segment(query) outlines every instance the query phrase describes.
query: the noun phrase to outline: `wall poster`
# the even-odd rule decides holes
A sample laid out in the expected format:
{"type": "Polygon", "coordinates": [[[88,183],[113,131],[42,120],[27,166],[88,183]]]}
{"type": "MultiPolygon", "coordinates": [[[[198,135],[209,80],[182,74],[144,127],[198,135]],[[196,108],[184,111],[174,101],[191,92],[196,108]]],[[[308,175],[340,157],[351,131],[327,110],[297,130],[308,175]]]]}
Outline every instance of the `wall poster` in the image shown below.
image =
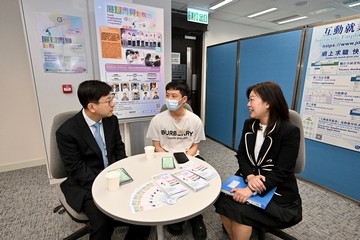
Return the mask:
{"type": "Polygon", "coordinates": [[[65,15],[56,13],[36,13],[37,21],[40,37],[42,55],[44,72],[59,73],[82,73],[87,71],[85,44],[82,19],[81,17],[65,15]]]}
{"type": "Polygon", "coordinates": [[[164,68],[162,63],[164,54],[163,49],[164,14],[163,9],[111,0],[106,1],[100,0],[94,0],[97,37],[100,74],[101,80],[106,82],[113,87],[113,94],[115,103],[114,114],[120,119],[151,116],[156,115],[160,110],[161,106],[164,101],[164,68]]]}
{"type": "Polygon", "coordinates": [[[304,125],[305,137],[321,142],[360,152],[360,19],[353,20],[314,27],[312,36],[308,62],[306,70],[305,80],[301,108],[301,113],[304,125]]]}

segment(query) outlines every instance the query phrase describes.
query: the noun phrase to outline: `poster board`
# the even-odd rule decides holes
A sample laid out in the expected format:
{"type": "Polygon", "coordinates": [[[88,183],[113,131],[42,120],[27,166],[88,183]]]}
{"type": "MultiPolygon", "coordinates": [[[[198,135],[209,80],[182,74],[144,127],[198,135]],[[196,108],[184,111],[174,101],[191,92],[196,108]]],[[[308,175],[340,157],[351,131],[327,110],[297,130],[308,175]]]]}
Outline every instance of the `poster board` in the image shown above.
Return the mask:
{"type": "Polygon", "coordinates": [[[164,60],[164,16],[163,9],[130,3],[111,0],[104,1],[100,0],[94,0],[94,4],[97,44],[99,64],[100,79],[111,85],[113,89],[112,94],[115,102],[114,115],[121,119],[153,116],[160,112],[160,108],[164,102],[164,65],[162,61],[164,60]]]}
{"type": "MultiPolygon", "coordinates": [[[[306,153],[307,151],[306,158],[305,171],[300,174],[303,178],[347,196],[360,201],[360,191],[354,191],[353,184],[348,184],[351,182],[360,182],[360,176],[358,173],[358,169],[360,169],[360,153],[355,151],[314,140],[305,137],[306,153]],[[334,177],[334,175],[343,177],[340,178],[334,177]]],[[[313,29],[313,27],[306,30],[308,31],[306,45],[304,51],[304,61],[303,66],[307,66],[308,62],[308,57],[310,53],[310,46],[313,29]]],[[[301,81],[301,85],[299,93],[300,98],[298,104],[297,109],[299,112],[302,102],[301,96],[303,96],[304,86],[306,67],[304,67],[301,81]]]]}
{"type": "Polygon", "coordinates": [[[360,44],[360,28],[359,30],[360,19],[353,19],[351,20],[313,27],[305,76],[304,86],[300,111],[303,119],[305,137],[309,139],[359,152],[360,152],[360,44]]]}

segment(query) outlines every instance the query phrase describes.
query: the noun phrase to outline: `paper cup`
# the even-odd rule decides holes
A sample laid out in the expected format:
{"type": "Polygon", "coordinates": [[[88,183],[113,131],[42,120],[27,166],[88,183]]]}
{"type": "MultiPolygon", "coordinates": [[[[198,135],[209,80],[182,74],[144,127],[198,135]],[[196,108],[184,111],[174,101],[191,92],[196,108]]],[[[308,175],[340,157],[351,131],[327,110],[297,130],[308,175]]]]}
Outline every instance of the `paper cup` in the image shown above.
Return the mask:
{"type": "Polygon", "coordinates": [[[154,158],[154,154],[155,148],[154,146],[147,146],[144,148],[145,152],[145,156],[147,160],[152,160],[154,158]]]}
{"type": "Polygon", "coordinates": [[[107,189],[110,191],[115,191],[119,189],[120,173],[117,171],[111,171],[106,174],[107,189]]]}

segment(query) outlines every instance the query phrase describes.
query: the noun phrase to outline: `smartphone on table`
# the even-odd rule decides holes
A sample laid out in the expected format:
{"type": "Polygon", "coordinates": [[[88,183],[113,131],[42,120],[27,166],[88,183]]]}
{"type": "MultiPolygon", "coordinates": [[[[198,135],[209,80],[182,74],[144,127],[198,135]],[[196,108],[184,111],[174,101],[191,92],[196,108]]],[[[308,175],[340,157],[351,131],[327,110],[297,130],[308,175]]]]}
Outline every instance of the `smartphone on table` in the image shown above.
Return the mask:
{"type": "Polygon", "coordinates": [[[162,169],[166,170],[169,169],[173,169],[175,168],[174,159],[172,156],[165,156],[167,157],[162,157],[162,169]]]}
{"type": "Polygon", "coordinates": [[[176,152],[173,154],[177,162],[177,163],[182,164],[188,162],[189,160],[185,153],[183,152],[176,152]]]}

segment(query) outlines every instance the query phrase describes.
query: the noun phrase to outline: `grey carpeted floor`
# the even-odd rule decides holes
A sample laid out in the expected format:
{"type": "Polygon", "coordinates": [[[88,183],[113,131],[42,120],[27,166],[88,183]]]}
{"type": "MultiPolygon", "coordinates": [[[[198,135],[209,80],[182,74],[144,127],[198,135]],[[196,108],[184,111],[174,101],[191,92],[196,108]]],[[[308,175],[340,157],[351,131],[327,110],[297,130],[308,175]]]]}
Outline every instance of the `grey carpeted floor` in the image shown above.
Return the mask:
{"type": "MultiPolygon", "coordinates": [[[[54,192],[54,186],[50,186],[45,166],[39,166],[30,168],[0,173],[0,198],[1,202],[0,209],[0,239],[9,240],[19,240],[62,239],[78,229],[83,225],[74,222],[65,214],[61,215],[52,213],[53,208],[59,204],[54,192]]],[[[359,204],[328,191],[306,182],[299,180],[299,187],[303,202],[303,220],[297,226],[284,230],[300,240],[321,240],[325,239],[340,240],[351,240],[360,239],[360,208],[359,204]]],[[[217,169],[223,180],[236,171],[237,165],[233,151],[211,140],[208,139],[200,144],[201,155],[217,169]]],[[[210,205],[203,214],[207,229],[209,240],[227,239],[226,235],[222,230],[218,215],[214,213],[214,208],[210,205]]],[[[172,236],[165,230],[165,239],[176,240],[193,239],[190,226],[186,222],[183,235],[176,237],[172,236]]],[[[115,229],[113,239],[123,239],[126,232],[126,226],[115,229]]],[[[156,239],[155,227],[151,233],[150,239],[156,239]]],[[[266,234],[267,239],[273,240],[278,238],[266,234]]],[[[359,189],[359,186],[354,186],[354,190],[359,189]]],[[[88,239],[88,235],[81,238],[88,239]]]]}

